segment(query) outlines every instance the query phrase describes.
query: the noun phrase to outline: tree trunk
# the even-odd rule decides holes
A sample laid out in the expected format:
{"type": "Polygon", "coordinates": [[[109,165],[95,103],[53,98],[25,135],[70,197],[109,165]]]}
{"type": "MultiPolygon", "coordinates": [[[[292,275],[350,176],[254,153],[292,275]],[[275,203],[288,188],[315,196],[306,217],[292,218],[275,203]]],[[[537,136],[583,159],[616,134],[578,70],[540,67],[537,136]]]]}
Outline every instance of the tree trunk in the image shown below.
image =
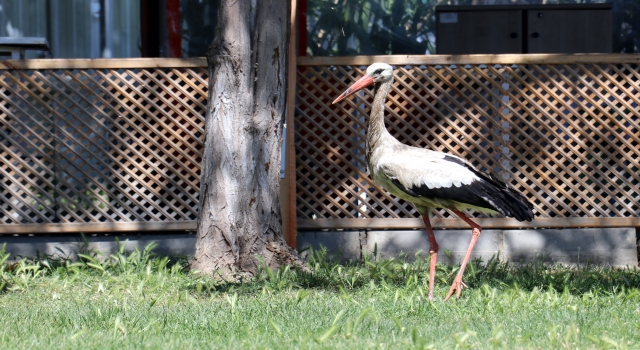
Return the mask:
{"type": "Polygon", "coordinates": [[[255,256],[260,256],[270,268],[286,264],[300,265],[297,253],[286,245],[282,233],[282,220],[279,202],[279,171],[283,126],[286,108],[287,60],[289,29],[289,0],[220,0],[218,11],[218,21],[214,38],[207,55],[209,71],[209,91],[205,125],[205,136],[195,257],[190,266],[206,274],[214,273],[227,280],[254,275],[258,262],[255,256]]]}

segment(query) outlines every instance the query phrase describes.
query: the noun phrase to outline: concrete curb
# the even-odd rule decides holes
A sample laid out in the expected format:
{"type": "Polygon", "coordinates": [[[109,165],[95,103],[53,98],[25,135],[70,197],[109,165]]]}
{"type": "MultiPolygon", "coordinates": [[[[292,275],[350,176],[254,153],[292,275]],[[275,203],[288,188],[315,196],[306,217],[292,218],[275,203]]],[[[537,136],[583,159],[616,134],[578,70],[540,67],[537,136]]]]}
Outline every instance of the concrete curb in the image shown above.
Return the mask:
{"type": "Polygon", "coordinates": [[[158,244],[154,252],[163,256],[193,256],[195,249],[195,234],[182,232],[167,234],[138,234],[117,236],[97,235],[86,235],[88,245],[86,245],[80,235],[30,236],[0,236],[0,245],[6,243],[6,251],[11,254],[9,259],[13,260],[25,257],[34,257],[38,255],[45,255],[54,258],[62,258],[77,259],[77,254],[91,250],[95,251],[107,256],[118,251],[118,239],[121,245],[125,245],[125,251],[130,252],[136,248],[142,251],[151,242],[158,244]]]}
{"type": "MultiPolygon", "coordinates": [[[[583,229],[509,230],[484,230],[478,240],[472,256],[486,261],[497,255],[500,259],[515,262],[527,262],[536,259],[568,265],[590,263],[619,267],[638,266],[636,228],[583,229]]],[[[116,238],[126,245],[126,251],[131,251],[135,248],[141,250],[152,241],[158,244],[154,252],[164,256],[193,256],[195,249],[195,233],[175,232],[164,234],[133,234],[116,236],[100,235],[86,235],[89,243],[86,247],[80,235],[22,236],[0,236],[0,244],[7,243],[6,249],[12,259],[42,255],[75,259],[78,253],[90,248],[107,256],[118,250],[116,238]]],[[[388,258],[405,254],[409,260],[419,252],[424,257],[428,255],[429,243],[424,230],[372,231],[303,231],[298,234],[298,249],[326,247],[331,257],[338,257],[343,261],[359,261],[364,254],[372,255],[376,250],[379,257],[388,258]]],[[[436,230],[435,234],[440,248],[439,261],[448,264],[459,264],[465,254],[470,238],[470,230],[436,230]]]]}
{"type": "MultiPolygon", "coordinates": [[[[508,230],[484,230],[480,236],[471,258],[480,258],[485,262],[493,256],[514,262],[526,262],[537,260],[571,265],[589,263],[620,267],[631,266],[638,266],[636,228],[589,228],[585,229],[508,230]]],[[[429,245],[425,230],[407,230],[405,231],[344,231],[300,232],[298,238],[299,248],[326,246],[331,255],[340,256],[343,260],[359,260],[363,254],[372,254],[376,249],[378,256],[385,258],[396,257],[403,252],[410,259],[419,251],[424,256],[428,255],[429,245]]],[[[464,256],[471,237],[470,230],[436,230],[435,235],[439,245],[439,261],[448,264],[459,264],[464,256]]]]}

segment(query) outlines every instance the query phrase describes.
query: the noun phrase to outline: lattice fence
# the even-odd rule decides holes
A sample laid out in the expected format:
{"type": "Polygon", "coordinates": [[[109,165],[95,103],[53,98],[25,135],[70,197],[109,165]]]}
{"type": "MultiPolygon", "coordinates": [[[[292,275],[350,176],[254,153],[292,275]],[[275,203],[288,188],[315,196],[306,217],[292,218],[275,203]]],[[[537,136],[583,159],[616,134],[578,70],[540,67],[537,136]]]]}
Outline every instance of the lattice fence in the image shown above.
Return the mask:
{"type": "MultiPolygon", "coordinates": [[[[182,60],[175,64],[158,59],[110,61],[23,62],[18,68],[1,61],[0,65],[0,98],[0,224],[153,223],[187,223],[193,228],[197,210],[204,115],[207,95],[206,62],[182,60]]],[[[402,57],[383,56],[375,60],[392,59],[397,66],[395,86],[387,101],[387,126],[402,142],[456,154],[470,160],[478,168],[496,173],[532,200],[538,218],[636,218],[640,216],[640,134],[638,106],[640,102],[640,57],[633,63],[619,63],[619,56],[611,55],[605,63],[576,63],[566,55],[567,64],[520,63],[507,65],[498,55],[475,58],[488,60],[468,65],[438,65],[433,58],[420,57],[423,63],[408,65],[402,57]]],[[[416,217],[414,210],[409,204],[394,198],[370,182],[364,160],[364,134],[372,96],[369,90],[334,107],[329,103],[364,71],[363,63],[334,63],[351,59],[337,58],[332,64],[301,63],[298,68],[295,126],[297,214],[298,218],[343,219],[416,217]]],[[[448,218],[446,210],[436,216],[448,218]]]]}
{"type": "Polygon", "coordinates": [[[207,66],[187,68],[53,69],[21,69],[0,71],[0,174],[2,181],[0,192],[0,224],[47,223],[73,223],[195,220],[198,198],[204,115],[207,96],[207,66]]]}
{"type": "MultiPolygon", "coordinates": [[[[394,85],[386,103],[386,121],[391,133],[404,143],[454,154],[470,160],[477,168],[496,174],[522,192],[534,204],[536,217],[640,217],[640,120],[638,110],[640,99],[640,68],[638,64],[572,64],[440,65],[436,64],[396,65],[394,85]]],[[[366,65],[310,65],[299,66],[297,81],[296,136],[297,186],[297,214],[299,218],[395,218],[416,217],[417,213],[409,203],[396,199],[374,184],[368,176],[364,156],[364,140],[367,118],[373,98],[371,89],[337,105],[331,105],[332,101],[365,71],[366,65]]],[[[439,211],[437,217],[449,217],[447,211],[439,211]]]]}

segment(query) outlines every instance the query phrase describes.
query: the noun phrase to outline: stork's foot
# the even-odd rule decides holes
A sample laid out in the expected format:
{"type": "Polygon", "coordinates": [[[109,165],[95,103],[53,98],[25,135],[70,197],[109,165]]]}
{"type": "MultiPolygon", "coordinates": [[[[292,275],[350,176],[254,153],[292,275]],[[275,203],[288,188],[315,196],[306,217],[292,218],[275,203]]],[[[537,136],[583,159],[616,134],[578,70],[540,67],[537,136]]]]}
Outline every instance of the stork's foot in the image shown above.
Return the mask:
{"type": "Polygon", "coordinates": [[[456,295],[456,298],[459,298],[461,294],[462,290],[463,287],[468,289],[468,286],[462,281],[462,277],[461,275],[457,275],[454,279],[449,292],[444,300],[446,302],[454,293],[455,291],[456,295]]]}

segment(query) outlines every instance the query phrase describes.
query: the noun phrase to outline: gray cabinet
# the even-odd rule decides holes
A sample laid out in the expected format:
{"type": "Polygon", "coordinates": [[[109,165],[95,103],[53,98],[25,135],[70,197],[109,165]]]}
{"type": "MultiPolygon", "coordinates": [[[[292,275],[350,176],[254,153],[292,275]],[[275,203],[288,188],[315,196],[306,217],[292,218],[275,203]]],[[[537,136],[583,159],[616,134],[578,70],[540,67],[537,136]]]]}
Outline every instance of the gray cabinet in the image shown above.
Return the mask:
{"type": "Polygon", "coordinates": [[[514,5],[492,6],[436,6],[436,48],[438,54],[491,54],[514,53],[608,53],[612,51],[612,27],[611,4],[581,4],[577,5],[514,5]]]}

